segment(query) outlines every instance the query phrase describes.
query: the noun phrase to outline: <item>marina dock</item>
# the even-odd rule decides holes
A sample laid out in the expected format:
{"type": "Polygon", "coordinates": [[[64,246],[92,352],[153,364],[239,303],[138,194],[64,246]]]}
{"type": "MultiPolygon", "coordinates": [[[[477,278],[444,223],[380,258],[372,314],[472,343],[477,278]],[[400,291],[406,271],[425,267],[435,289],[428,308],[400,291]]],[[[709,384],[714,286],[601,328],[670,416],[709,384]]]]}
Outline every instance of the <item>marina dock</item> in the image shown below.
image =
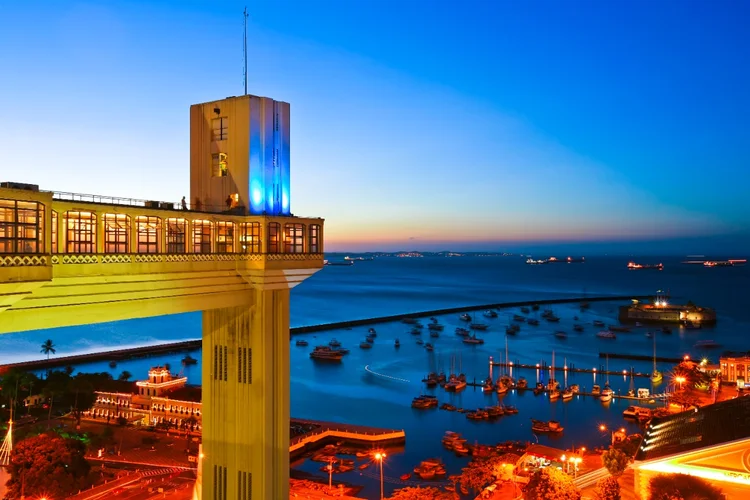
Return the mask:
{"type": "Polygon", "coordinates": [[[384,446],[401,445],[405,443],[405,431],[338,423],[298,419],[294,418],[291,423],[315,427],[312,431],[295,437],[290,440],[290,455],[295,456],[315,447],[323,441],[330,438],[368,446],[377,445],[384,446]]]}
{"type": "MultiPolygon", "coordinates": [[[[654,356],[646,355],[626,354],[614,353],[607,353],[599,352],[599,358],[622,359],[630,360],[647,361],[654,361],[654,356]]],[[[666,357],[662,356],[656,356],[655,360],[659,362],[679,363],[683,361],[683,358],[666,357]]]]}
{"type": "MultiPolygon", "coordinates": [[[[554,372],[563,372],[584,373],[621,376],[626,375],[632,375],[638,377],[650,377],[650,374],[646,373],[635,372],[631,370],[620,371],[604,370],[600,370],[596,368],[559,367],[554,367],[554,372]]],[[[516,363],[493,362],[491,366],[506,367],[514,369],[545,370],[553,370],[551,366],[544,364],[536,365],[516,363]]],[[[652,357],[646,357],[647,360],[652,360],[652,357]]]]}

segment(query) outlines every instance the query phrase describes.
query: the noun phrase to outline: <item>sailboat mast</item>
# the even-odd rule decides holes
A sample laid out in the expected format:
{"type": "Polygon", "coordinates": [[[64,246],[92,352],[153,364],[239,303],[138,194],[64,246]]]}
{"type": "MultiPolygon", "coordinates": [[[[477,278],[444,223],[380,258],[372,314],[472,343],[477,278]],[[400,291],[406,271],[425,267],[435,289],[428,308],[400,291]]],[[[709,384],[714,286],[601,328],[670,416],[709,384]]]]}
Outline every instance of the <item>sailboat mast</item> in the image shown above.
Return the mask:
{"type": "Polygon", "coordinates": [[[656,371],[656,349],[655,345],[656,341],[656,337],[654,334],[653,349],[653,368],[654,374],[656,371]]]}

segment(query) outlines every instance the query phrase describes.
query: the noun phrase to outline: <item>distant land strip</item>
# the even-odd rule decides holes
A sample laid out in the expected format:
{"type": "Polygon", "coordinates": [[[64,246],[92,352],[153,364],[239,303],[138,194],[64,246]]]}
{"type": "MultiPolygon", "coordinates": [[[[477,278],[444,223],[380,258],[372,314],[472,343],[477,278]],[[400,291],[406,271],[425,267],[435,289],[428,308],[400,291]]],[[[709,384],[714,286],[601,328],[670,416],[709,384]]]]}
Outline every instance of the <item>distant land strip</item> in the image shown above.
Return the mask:
{"type": "MultiPolygon", "coordinates": [[[[361,319],[290,328],[290,335],[311,333],[399,321],[405,318],[423,318],[433,316],[494,309],[501,309],[535,305],[550,305],[580,302],[599,302],[652,299],[654,295],[643,295],[637,296],[630,295],[626,296],[603,296],[533,300],[456,307],[361,319]]],[[[33,370],[53,368],[102,361],[122,361],[133,358],[193,351],[200,349],[202,345],[202,339],[190,340],[130,348],[104,351],[16,363],[0,364],[0,373],[12,368],[17,368],[25,370],[33,370]]]]}

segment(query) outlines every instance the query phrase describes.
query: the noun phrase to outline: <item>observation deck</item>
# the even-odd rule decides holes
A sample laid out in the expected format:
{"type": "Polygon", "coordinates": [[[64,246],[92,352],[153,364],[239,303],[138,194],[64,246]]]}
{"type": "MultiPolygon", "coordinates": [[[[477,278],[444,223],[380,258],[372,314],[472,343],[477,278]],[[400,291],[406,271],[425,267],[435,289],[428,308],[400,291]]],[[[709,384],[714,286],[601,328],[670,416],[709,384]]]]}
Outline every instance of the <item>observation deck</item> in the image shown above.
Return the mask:
{"type": "Polygon", "coordinates": [[[0,187],[0,334],[5,333],[246,305],[251,305],[251,296],[243,292],[259,287],[266,289],[291,288],[323,266],[323,219],[279,215],[247,215],[245,208],[236,206],[216,207],[204,206],[199,210],[185,204],[41,191],[32,186],[0,187]]]}

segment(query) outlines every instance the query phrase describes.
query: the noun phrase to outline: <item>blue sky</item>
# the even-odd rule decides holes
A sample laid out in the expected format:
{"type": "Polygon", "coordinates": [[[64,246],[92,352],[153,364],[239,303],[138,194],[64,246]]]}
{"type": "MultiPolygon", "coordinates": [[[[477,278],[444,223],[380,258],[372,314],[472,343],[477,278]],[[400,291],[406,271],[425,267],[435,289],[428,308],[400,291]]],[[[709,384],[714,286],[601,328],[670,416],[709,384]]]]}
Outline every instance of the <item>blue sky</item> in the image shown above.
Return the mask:
{"type": "MultiPolygon", "coordinates": [[[[295,214],[325,217],[328,250],[435,249],[496,249],[579,243],[626,247],[632,242],[661,241],[658,248],[681,253],[687,240],[692,252],[750,250],[750,144],[746,117],[750,115],[750,39],[745,32],[750,3],[741,1],[704,2],[676,1],[473,2],[364,0],[332,1],[300,0],[249,4],[249,92],[292,103],[292,209],[295,214]]],[[[176,201],[188,192],[188,105],[242,93],[242,1],[78,2],[0,2],[0,162],[1,178],[40,184],[43,189],[176,201]]]]}

